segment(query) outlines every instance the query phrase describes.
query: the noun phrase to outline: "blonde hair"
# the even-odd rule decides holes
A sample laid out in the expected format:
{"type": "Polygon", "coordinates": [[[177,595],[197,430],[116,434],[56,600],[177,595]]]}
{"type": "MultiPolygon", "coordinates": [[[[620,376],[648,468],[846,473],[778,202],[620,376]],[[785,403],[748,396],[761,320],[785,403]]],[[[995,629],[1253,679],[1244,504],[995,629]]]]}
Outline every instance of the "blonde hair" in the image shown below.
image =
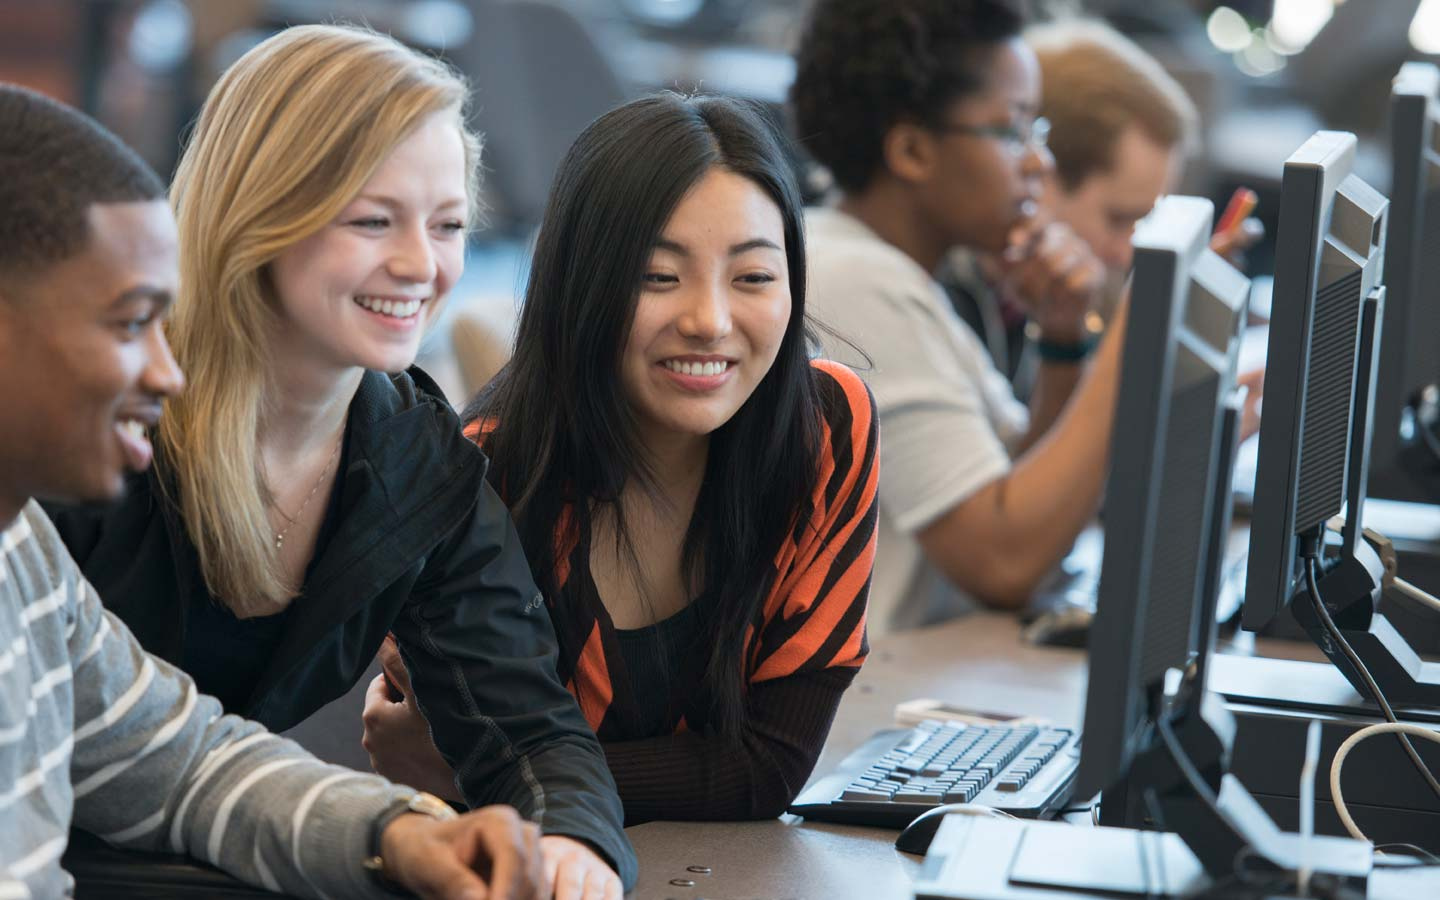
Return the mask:
{"type": "Polygon", "coordinates": [[[177,501],[209,591],[240,615],[279,609],[300,590],[282,574],[267,514],[268,493],[256,442],[270,372],[267,339],[279,308],[266,270],[279,253],[328,225],[357,194],[395,147],[430,115],[453,110],[465,144],[468,194],[474,211],[480,142],[465,128],[466,86],[460,77],[442,63],[375,32],[349,26],[311,25],[290,28],[257,45],[227,70],[210,93],[180,163],[171,192],[180,234],[181,278],[168,335],[189,384],[183,394],[169,401],[158,430],[163,462],[161,482],[177,501]]]}
{"type": "Polygon", "coordinates": [[[1042,75],[1042,100],[1040,113],[1051,121],[1049,144],[1061,182],[1072,191],[1093,173],[1107,171],[1114,163],[1115,146],[1125,129],[1133,124],[1158,145],[1190,155],[1195,149],[1200,118],[1193,102],[1176,80],[1150,55],[1114,29],[1096,20],[1063,19],[1027,29],[1024,38],[1037,55],[1042,75]]]}

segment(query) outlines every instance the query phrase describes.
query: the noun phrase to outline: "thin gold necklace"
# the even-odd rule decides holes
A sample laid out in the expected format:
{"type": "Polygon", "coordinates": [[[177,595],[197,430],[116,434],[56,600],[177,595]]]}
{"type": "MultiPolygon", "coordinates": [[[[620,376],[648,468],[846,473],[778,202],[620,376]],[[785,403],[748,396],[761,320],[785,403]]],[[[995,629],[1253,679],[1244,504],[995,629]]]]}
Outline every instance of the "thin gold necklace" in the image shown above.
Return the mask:
{"type": "Polygon", "coordinates": [[[288,524],[282,529],[274,534],[275,547],[278,551],[283,549],[283,542],[287,533],[298,521],[324,481],[326,476],[337,458],[340,447],[343,443],[344,431],[343,426],[339,437],[325,466],[301,506],[293,517],[285,513],[272,499],[270,506],[284,518],[288,520],[288,524]]]}

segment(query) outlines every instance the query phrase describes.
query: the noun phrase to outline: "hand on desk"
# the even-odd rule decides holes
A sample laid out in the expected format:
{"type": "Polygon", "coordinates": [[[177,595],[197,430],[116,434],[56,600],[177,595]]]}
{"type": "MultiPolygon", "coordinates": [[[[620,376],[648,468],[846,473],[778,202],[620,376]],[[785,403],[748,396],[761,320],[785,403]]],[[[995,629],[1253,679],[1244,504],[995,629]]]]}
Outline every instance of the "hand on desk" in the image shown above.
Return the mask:
{"type": "Polygon", "coordinates": [[[546,835],[540,838],[539,845],[547,884],[553,885],[553,900],[621,900],[623,893],[619,875],[587,845],[577,840],[561,835],[546,835]]]}
{"type": "Polygon", "coordinates": [[[380,835],[380,852],[384,863],[382,875],[387,880],[427,900],[536,900],[548,896],[540,851],[538,826],[522,820],[513,807],[492,805],[444,822],[423,815],[407,814],[395,818],[380,835]]]}
{"type": "MultiPolygon", "coordinates": [[[[464,800],[455,784],[455,774],[434,745],[427,722],[415,704],[408,672],[392,638],[387,637],[377,656],[383,671],[368,687],[362,720],[364,727],[362,742],[376,772],[391,780],[456,801],[464,800]]],[[[546,835],[539,838],[538,847],[543,863],[544,884],[553,886],[554,900],[620,900],[623,892],[618,874],[586,844],[561,835],[546,835]]]]}

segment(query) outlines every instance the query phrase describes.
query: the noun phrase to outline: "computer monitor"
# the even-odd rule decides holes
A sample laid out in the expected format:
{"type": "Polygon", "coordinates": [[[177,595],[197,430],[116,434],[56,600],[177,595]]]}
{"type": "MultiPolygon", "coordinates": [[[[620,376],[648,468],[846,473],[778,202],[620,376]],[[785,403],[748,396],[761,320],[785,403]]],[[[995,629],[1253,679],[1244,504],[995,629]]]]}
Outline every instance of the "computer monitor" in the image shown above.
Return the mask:
{"type": "MultiPolygon", "coordinates": [[[[1379,311],[1387,200],[1352,172],[1357,145],[1354,134],[1320,131],[1304,143],[1285,163],[1279,214],[1276,267],[1266,369],[1266,396],[1261,427],[1246,590],[1242,619],[1244,628],[1259,631],[1277,617],[1306,585],[1302,539],[1316,539],[1342,510],[1358,522],[1364,495],[1365,464],[1352,464],[1351,452],[1364,456],[1365,442],[1352,440],[1357,423],[1364,424],[1374,389],[1357,391],[1356,383],[1373,382],[1374,348],[1361,341],[1367,308],[1379,311]]],[[[1357,527],[1346,529],[1342,554],[1353,558],[1365,551],[1357,527]]]]}
{"type": "Polygon", "coordinates": [[[1440,354],[1440,177],[1440,68],[1431,63],[1406,62],[1396,75],[1390,95],[1390,132],[1393,173],[1385,252],[1386,299],[1383,320],[1384,349],[1378,370],[1369,487],[1371,497],[1434,503],[1440,499],[1440,354]]]}
{"type": "MultiPolygon", "coordinates": [[[[1296,836],[1284,834],[1226,769],[1235,725],[1218,697],[1206,692],[1206,667],[1214,640],[1214,608],[1229,521],[1230,485],[1242,400],[1234,389],[1241,330],[1249,282],[1207,247],[1214,209],[1208,200],[1184,197],[1164,198],[1137,230],[1131,301],[1113,432],[1110,475],[1106,498],[1106,543],[1096,617],[1089,641],[1089,676],[1077,796],[1101,792],[1101,824],[1157,828],[1178,833],[1215,881],[1233,879],[1240,858],[1283,879],[1300,868],[1304,853],[1296,836]]],[[[1361,887],[1371,866],[1368,843],[1324,837],[1315,846],[1317,869],[1361,887]]]]}
{"type": "Polygon", "coordinates": [[[1233,393],[1240,330],[1250,286],[1246,278],[1207,248],[1213,204],[1194,197],[1166,197],[1137,228],[1131,295],[1105,505],[1106,546],[1089,649],[1090,666],[1082,759],[1077,779],[1077,796],[1088,796],[1111,785],[1129,764],[1137,736],[1154,713],[1168,669],[1185,670],[1204,658],[1210,636],[1202,621],[1223,560],[1225,542],[1214,535],[1216,519],[1228,517],[1229,462],[1234,452],[1220,441],[1226,397],[1233,393]]]}
{"type": "Polygon", "coordinates": [[[1380,609],[1381,593],[1393,577],[1393,556],[1382,537],[1362,529],[1363,516],[1386,295],[1382,280],[1387,200],[1350,171],[1356,147],[1353,134],[1319,131],[1287,161],[1282,187],[1274,298],[1268,348],[1266,400],[1260,434],[1259,460],[1242,624],[1246,629],[1261,630],[1287,610],[1361,696],[1374,701],[1391,717],[1390,705],[1440,707],[1440,668],[1426,663],[1380,609]]]}

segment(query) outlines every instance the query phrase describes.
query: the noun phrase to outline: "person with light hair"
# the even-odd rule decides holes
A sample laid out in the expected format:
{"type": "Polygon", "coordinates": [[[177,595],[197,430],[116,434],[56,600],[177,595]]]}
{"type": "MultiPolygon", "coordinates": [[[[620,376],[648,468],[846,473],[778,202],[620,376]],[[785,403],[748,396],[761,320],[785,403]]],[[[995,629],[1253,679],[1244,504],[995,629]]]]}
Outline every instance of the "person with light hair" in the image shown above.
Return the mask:
{"type": "Polygon", "coordinates": [[[383,898],[402,888],[424,898],[537,900],[545,883],[536,827],[502,804],[458,816],[440,801],[379,778],[323,764],[294,744],[223,710],[179,669],[145,652],[81,574],[36,500],[107,503],[121,495],[128,474],[148,469],[153,450],[135,423],[155,424],[162,403],[185,388],[162,328],[178,282],[176,226],[161,181],[133,151],[80,112],[32,91],[0,82],[0,303],[0,375],[10,389],[0,401],[0,807],[0,898],[140,895],[157,874],[146,859],[131,874],[112,870],[101,885],[66,871],[89,852],[88,844],[65,856],[77,828],[121,849],[188,854],[254,885],[296,897],[383,898]]]}
{"type": "Polygon", "coordinates": [[[616,898],[635,878],[635,857],[623,833],[621,807],[603,752],[556,670],[556,638],[506,508],[485,481],[487,463],[434,383],[413,364],[421,338],[462,272],[467,230],[475,213],[479,142],[466,128],[467,86],[446,65],[366,29],[320,25],[289,28],[256,46],[227,70],[207,98],[170,192],[179,228],[180,284],[168,333],[190,387],[169,401],[156,428],[154,471],[131,479],[123,502],[107,510],[56,508],[51,513],[65,541],[109,608],[127,622],[147,649],[184,669],[226,708],[281,731],[299,723],[358,682],[388,634],[393,635],[438,748],[455,772],[454,787],[470,805],[509,804],[542,828],[540,847],[559,898],[616,898]]]}
{"type": "MultiPolygon", "coordinates": [[[[1054,163],[1044,176],[1041,209],[1081,238],[1106,267],[1108,284],[1100,307],[1112,311],[1133,262],[1132,236],[1139,221],[1151,211],[1159,197],[1176,189],[1186,162],[1199,150],[1199,113],[1187,92],[1154,57],[1110,26],[1096,19],[1064,18],[1027,27],[1023,36],[1038,62],[1042,88],[1039,112],[1050,124],[1048,147],[1054,163]]],[[[1000,265],[982,255],[958,254],[948,260],[943,279],[961,316],[982,336],[996,363],[1024,396],[1035,383],[1039,360],[1027,332],[1033,331],[1012,286],[1000,274],[1000,265]]],[[[1211,247],[1234,261],[1264,233],[1258,220],[1247,219],[1239,227],[1215,235],[1211,247]]],[[[1244,427],[1248,435],[1258,426],[1257,402],[1263,385],[1262,371],[1242,375],[1251,395],[1244,427]]]]}
{"type": "Polygon", "coordinates": [[[1043,203],[1061,220],[1068,224],[1112,271],[1126,272],[1132,260],[1131,238],[1136,224],[1152,209],[1158,197],[1174,189],[1185,162],[1198,148],[1199,115],[1191,98],[1158,61],[1113,28],[1094,20],[1061,20],[1030,27],[1024,39],[1034,51],[1041,70],[1042,95],[1040,111],[1051,123],[1049,146],[1056,165],[1047,181],[1043,203]]]}

